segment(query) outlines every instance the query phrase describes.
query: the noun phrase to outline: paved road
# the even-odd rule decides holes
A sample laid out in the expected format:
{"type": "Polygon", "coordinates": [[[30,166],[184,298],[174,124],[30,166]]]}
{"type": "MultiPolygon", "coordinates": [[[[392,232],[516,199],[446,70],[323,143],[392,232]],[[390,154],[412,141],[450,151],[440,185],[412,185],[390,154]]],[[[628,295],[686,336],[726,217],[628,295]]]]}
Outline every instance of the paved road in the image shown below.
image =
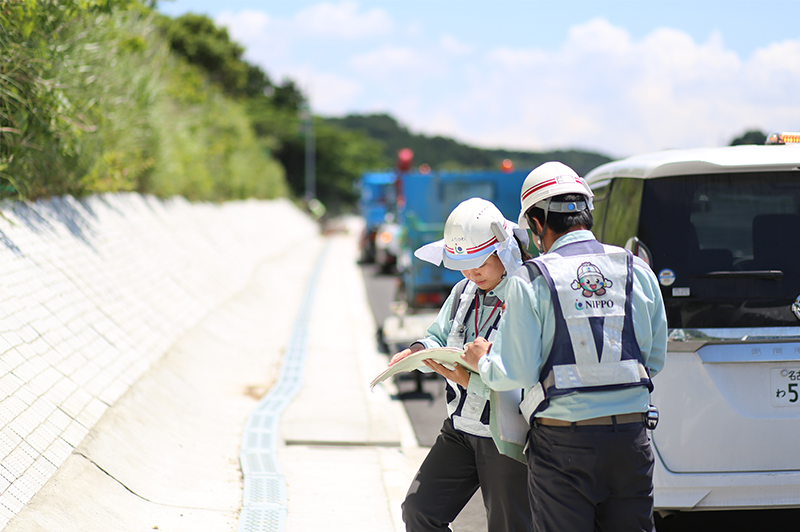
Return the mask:
{"type": "MultiPolygon", "coordinates": [[[[396,381],[400,392],[400,397],[411,421],[420,446],[429,447],[434,443],[446,415],[443,380],[437,375],[424,378],[419,382],[410,374],[401,374],[396,381]]],[[[389,303],[394,300],[398,279],[396,275],[380,274],[374,265],[362,265],[362,272],[369,301],[377,323],[381,324],[390,313],[389,303]]],[[[454,532],[487,532],[487,527],[485,512],[479,490],[452,525],[454,532]]],[[[387,362],[390,355],[387,350],[387,362]]]]}
{"type": "MultiPolygon", "coordinates": [[[[717,531],[732,532],[745,531],[750,532],[796,530],[800,527],[800,509],[779,510],[678,513],[664,518],[657,516],[656,525],[658,532],[700,532],[717,531]]],[[[421,446],[431,446],[439,432],[446,411],[443,384],[438,378],[426,378],[421,381],[422,390],[418,390],[418,382],[405,373],[397,382],[404,405],[421,446]]],[[[390,313],[389,303],[393,300],[397,284],[397,276],[380,274],[373,265],[362,265],[362,272],[368,297],[377,323],[381,324],[390,313]]],[[[453,524],[453,532],[486,532],[487,528],[484,510],[479,491],[453,524]]]]}

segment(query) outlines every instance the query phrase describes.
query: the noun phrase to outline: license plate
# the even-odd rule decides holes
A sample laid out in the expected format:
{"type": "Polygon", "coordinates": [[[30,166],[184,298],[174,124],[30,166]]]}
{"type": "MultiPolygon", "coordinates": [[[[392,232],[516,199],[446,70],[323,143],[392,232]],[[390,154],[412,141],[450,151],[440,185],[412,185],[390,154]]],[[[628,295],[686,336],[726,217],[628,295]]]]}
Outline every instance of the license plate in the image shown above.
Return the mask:
{"type": "Polygon", "coordinates": [[[771,370],[772,398],[772,406],[800,406],[800,369],[776,368],[771,370]]]}

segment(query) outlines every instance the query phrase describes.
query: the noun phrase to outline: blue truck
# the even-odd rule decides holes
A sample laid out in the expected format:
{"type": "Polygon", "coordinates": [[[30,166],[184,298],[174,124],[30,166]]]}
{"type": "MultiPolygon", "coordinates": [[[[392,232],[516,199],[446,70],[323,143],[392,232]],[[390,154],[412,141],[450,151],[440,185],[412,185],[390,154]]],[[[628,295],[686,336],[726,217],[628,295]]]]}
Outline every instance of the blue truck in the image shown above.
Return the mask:
{"type": "MultiPolygon", "coordinates": [[[[520,208],[520,190],[529,171],[505,171],[435,172],[412,172],[402,175],[398,184],[398,218],[402,243],[398,265],[400,287],[391,308],[393,312],[385,319],[378,332],[382,342],[389,353],[397,352],[425,334],[451,289],[463,277],[461,272],[435,266],[413,256],[414,250],[430,242],[443,238],[444,223],[452,210],[461,202],[472,197],[480,197],[493,202],[508,220],[517,221],[520,208]]],[[[422,391],[422,373],[414,371],[418,392],[422,391]]],[[[537,254],[534,246],[529,246],[532,256],[537,254]]]]}
{"type": "Polygon", "coordinates": [[[399,220],[402,227],[402,252],[399,269],[402,280],[399,298],[409,310],[439,308],[444,301],[452,287],[463,277],[460,272],[434,266],[413,256],[414,250],[425,244],[443,238],[444,223],[451,211],[461,202],[472,197],[479,197],[492,201],[509,220],[516,221],[519,213],[521,187],[529,171],[498,171],[487,170],[466,172],[434,172],[423,174],[417,172],[404,175],[402,179],[402,196],[399,220]]]}
{"type": "Polygon", "coordinates": [[[362,174],[357,186],[359,190],[359,211],[365,222],[365,227],[360,239],[360,262],[365,263],[373,263],[376,259],[376,236],[379,228],[388,219],[395,220],[397,216],[397,196],[396,192],[397,172],[392,170],[379,172],[369,172],[362,174]]]}

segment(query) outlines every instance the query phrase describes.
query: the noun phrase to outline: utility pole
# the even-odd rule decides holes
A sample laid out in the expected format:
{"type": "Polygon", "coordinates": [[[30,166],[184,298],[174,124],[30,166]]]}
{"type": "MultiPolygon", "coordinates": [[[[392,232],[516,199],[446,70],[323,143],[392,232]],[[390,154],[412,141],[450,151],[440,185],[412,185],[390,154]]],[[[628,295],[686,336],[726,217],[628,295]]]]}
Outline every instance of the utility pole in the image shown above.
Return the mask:
{"type": "Polygon", "coordinates": [[[315,185],[315,147],[314,118],[306,101],[302,107],[301,117],[304,121],[305,137],[305,199],[307,202],[316,198],[315,185]]]}

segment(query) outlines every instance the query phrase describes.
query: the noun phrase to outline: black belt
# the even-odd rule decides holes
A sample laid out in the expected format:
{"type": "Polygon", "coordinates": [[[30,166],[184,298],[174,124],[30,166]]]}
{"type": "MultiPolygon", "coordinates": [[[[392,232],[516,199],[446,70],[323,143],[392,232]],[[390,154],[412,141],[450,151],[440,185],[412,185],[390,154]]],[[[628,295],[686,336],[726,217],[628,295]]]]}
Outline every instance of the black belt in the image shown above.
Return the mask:
{"type": "Polygon", "coordinates": [[[644,422],[644,413],[631,413],[627,414],[606,416],[576,421],[574,422],[550,418],[546,418],[538,417],[534,419],[536,423],[547,426],[568,427],[574,424],[578,426],[595,425],[612,425],[617,424],[640,423],[644,422]]]}

